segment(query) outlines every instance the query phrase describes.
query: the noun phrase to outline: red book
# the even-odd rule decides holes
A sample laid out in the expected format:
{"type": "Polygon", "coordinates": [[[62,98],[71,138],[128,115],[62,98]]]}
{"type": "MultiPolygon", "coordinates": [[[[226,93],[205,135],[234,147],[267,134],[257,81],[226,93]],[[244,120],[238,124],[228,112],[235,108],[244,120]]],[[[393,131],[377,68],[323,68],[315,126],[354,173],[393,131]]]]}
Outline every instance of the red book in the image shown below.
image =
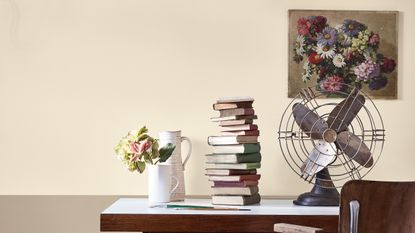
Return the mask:
{"type": "Polygon", "coordinates": [[[246,180],[237,182],[217,181],[214,181],[214,187],[242,187],[253,186],[257,186],[258,184],[258,180],[246,180]]]}

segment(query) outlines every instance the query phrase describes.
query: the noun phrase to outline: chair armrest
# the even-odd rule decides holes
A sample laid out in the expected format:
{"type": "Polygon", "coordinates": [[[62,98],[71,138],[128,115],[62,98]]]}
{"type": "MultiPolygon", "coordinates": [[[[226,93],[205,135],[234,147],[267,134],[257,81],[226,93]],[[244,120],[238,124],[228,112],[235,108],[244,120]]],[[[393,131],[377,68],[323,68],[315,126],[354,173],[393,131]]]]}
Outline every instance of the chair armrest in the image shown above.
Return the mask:
{"type": "Polygon", "coordinates": [[[289,233],[322,233],[323,231],[323,229],[304,226],[291,224],[281,223],[278,223],[274,224],[274,232],[289,233]]]}

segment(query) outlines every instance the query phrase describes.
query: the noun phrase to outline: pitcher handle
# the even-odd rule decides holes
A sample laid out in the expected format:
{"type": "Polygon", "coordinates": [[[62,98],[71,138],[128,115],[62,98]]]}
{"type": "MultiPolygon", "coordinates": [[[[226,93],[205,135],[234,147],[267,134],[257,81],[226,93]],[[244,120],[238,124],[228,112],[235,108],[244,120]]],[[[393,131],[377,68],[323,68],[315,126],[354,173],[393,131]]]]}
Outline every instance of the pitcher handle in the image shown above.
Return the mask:
{"type": "Polygon", "coordinates": [[[180,183],[178,178],[175,176],[170,177],[176,181],[176,185],[174,186],[170,192],[171,195],[177,188],[178,188],[179,184],[180,183]]]}
{"type": "Polygon", "coordinates": [[[186,141],[187,141],[188,145],[188,152],[186,156],[182,165],[183,167],[183,171],[185,170],[185,166],[190,157],[192,150],[192,145],[191,140],[187,137],[183,137],[185,136],[181,137],[181,142],[186,141]]]}

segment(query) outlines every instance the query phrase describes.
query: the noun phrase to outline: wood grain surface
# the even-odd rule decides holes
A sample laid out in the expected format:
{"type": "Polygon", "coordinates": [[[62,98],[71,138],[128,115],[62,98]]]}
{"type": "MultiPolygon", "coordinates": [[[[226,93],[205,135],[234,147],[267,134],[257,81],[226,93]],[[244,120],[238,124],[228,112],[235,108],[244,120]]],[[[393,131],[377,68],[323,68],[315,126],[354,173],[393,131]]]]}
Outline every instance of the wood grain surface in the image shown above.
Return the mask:
{"type": "Polygon", "coordinates": [[[101,231],[122,231],[165,232],[252,232],[273,232],[273,227],[275,223],[285,223],[302,225],[322,228],[327,232],[337,232],[338,224],[338,216],[317,216],[269,215],[205,215],[179,215],[125,214],[101,214],[101,231]]]}
{"type": "Polygon", "coordinates": [[[348,232],[350,220],[349,207],[350,200],[358,200],[360,207],[358,225],[358,233],[415,233],[415,182],[389,182],[367,181],[350,181],[344,185],[341,192],[340,223],[340,228],[342,233],[348,232]]]}

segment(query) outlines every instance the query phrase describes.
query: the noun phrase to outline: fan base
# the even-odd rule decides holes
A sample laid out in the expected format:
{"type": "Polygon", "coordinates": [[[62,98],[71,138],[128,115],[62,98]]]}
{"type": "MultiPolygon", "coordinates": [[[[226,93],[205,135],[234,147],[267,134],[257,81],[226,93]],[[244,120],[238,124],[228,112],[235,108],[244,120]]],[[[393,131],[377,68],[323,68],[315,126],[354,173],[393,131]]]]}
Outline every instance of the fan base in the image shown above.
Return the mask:
{"type": "Polygon", "coordinates": [[[339,206],[339,199],[340,195],[333,183],[330,177],[329,170],[326,167],[316,174],[316,182],[313,187],[313,189],[309,192],[301,194],[297,199],[292,202],[296,205],[311,206],[339,206]]]}
{"type": "MultiPolygon", "coordinates": [[[[292,202],[296,205],[307,206],[339,206],[339,194],[337,190],[338,189],[325,189],[329,191],[324,191],[324,193],[319,193],[307,192],[302,194],[295,200],[292,202]]],[[[321,188],[319,189],[323,189],[325,188],[321,188]]]]}

